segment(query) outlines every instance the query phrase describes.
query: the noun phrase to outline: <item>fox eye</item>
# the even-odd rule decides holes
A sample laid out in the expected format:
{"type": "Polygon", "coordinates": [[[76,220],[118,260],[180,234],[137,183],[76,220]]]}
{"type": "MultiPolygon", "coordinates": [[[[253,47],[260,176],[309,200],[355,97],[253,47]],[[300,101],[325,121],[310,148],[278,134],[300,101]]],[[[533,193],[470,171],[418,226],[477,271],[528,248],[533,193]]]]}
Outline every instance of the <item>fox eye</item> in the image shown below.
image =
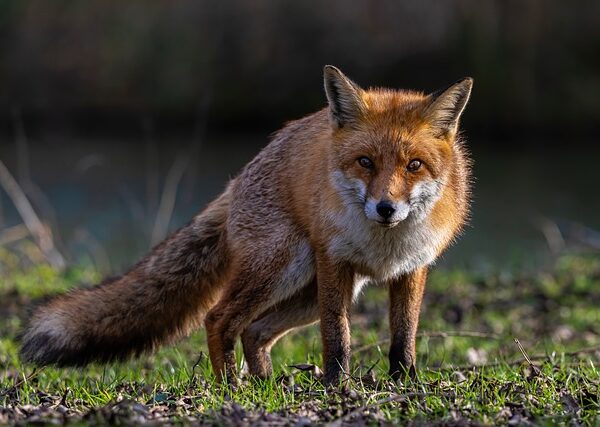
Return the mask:
{"type": "Polygon", "coordinates": [[[417,159],[413,159],[408,163],[407,168],[408,171],[413,172],[417,171],[422,165],[422,161],[421,161],[417,159]]]}
{"type": "Polygon", "coordinates": [[[374,165],[371,159],[367,158],[369,157],[361,156],[363,157],[359,157],[357,160],[360,166],[366,169],[368,169],[370,170],[374,168],[374,165]]]}

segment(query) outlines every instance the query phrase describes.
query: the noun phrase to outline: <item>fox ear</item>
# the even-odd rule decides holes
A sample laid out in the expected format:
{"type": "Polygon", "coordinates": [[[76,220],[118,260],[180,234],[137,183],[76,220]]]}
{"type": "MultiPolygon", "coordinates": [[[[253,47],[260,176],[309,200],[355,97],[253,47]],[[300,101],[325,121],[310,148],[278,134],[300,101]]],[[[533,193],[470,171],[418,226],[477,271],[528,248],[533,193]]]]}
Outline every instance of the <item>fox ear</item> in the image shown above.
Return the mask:
{"type": "Polygon", "coordinates": [[[348,78],[337,68],[327,64],[324,68],[324,86],[329,105],[331,122],[337,129],[353,123],[364,111],[365,105],[361,97],[362,89],[348,78]]]}
{"type": "Polygon", "coordinates": [[[440,131],[440,135],[453,135],[457,132],[459,120],[464,109],[469,99],[474,80],[470,77],[466,77],[454,83],[446,88],[435,92],[430,95],[431,101],[425,112],[427,119],[440,131]]]}

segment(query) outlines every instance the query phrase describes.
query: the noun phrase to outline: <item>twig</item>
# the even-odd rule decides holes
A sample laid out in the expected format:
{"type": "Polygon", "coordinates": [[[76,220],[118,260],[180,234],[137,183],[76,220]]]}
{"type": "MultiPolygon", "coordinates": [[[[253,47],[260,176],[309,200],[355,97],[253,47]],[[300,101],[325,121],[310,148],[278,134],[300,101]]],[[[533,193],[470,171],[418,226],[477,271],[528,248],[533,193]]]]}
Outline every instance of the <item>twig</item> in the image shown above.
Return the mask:
{"type": "Polygon", "coordinates": [[[514,338],[514,341],[525,359],[529,365],[533,366],[533,364],[531,360],[527,354],[524,348],[520,342],[518,338],[514,338]]]}
{"type": "Polygon", "coordinates": [[[27,197],[14,178],[10,173],[2,161],[0,161],[0,184],[4,189],[12,201],[23,220],[25,225],[31,234],[35,239],[40,249],[50,264],[56,269],[61,270],[65,267],[65,261],[63,256],[56,248],[53,241],[50,229],[42,223],[33,208],[27,197]]]}
{"type": "Polygon", "coordinates": [[[28,228],[24,224],[20,224],[15,226],[4,229],[0,234],[0,246],[15,242],[24,239],[30,235],[28,228]]]}
{"type": "Polygon", "coordinates": [[[14,106],[11,111],[12,115],[12,120],[17,151],[17,178],[21,183],[25,181],[29,182],[30,180],[29,145],[27,135],[25,131],[24,123],[20,108],[14,106]]]}
{"type": "MultiPolygon", "coordinates": [[[[425,331],[417,334],[417,337],[437,338],[460,337],[482,338],[487,339],[500,339],[500,335],[474,331],[425,331]]],[[[389,342],[389,338],[385,338],[374,343],[362,346],[354,350],[353,349],[353,354],[363,352],[375,347],[383,345],[389,342]]]]}
{"type": "Polygon", "coordinates": [[[75,241],[80,243],[85,246],[94,261],[97,271],[106,274],[111,271],[111,267],[110,260],[106,251],[100,242],[85,228],[77,228],[74,234],[75,241]]]}
{"type": "Polygon", "coordinates": [[[197,359],[192,368],[192,379],[195,375],[195,371],[196,369],[205,357],[205,356],[204,352],[201,351],[197,359]]]}
{"type": "Polygon", "coordinates": [[[537,376],[538,375],[542,375],[542,373],[540,369],[535,365],[532,362],[518,338],[514,338],[514,340],[523,356],[529,365],[533,374],[537,376]]]}
{"type": "MultiPolygon", "coordinates": [[[[524,362],[523,358],[518,358],[507,361],[496,362],[479,365],[463,365],[443,367],[435,369],[429,369],[435,371],[461,370],[484,369],[502,366],[513,366],[520,365],[524,362]]],[[[561,353],[566,357],[574,357],[586,354],[600,352],[600,346],[593,346],[574,351],[561,353]]],[[[524,360],[530,364],[535,364],[535,362],[541,362],[549,360],[551,356],[544,354],[537,354],[539,355],[527,356],[527,360],[524,360]]]]}
{"type": "MultiPolygon", "coordinates": [[[[184,173],[195,174],[196,170],[197,157],[203,141],[206,130],[207,119],[211,98],[209,92],[199,105],[195,124],[194,137],[188,150],[184,153],[179,153],[178,157],[168,172],[166,180],[160,199],[157,213],[151,236],[151,244],[154,245],[158,243],[166,237],[173,211],[179,183],[183,177],[184,173]],[[190,167],[190,159],[193,166],[190,167]]],[[[149,169],[158,168],[155,162],[156,152],[156,143],[153,137],[152,121],[147,118],[143,124],[146,132],[148,144],[148,161],[149,169]]],[[[158,176],[148,176],[148,208],[152,210],[154,201],[156,197],[153,193],[158,193],[158,176]]],[[[211,87],[210,83],[207,87],[211,87]]]]}
{"type": "Polygon", "coordinates": [[[16,180],[23,192],[33,204],[44,219],[47,229],[53,231],[53,235],[52,240],[55,247],[61,247],[61,241],[59,231],[56,220],[56,214],[48,198],[43,192],[40,187],[33,182],[31,175],[29,141],[26,132],[21,110],[16,106],[12,111],[13,124],[15,135],[15,141],[17,152],[17,167],[16,180]]]}
{"type": "Polygon", "coordinates": [[[31,379],[39,373],[44,368],[34,368],[34,370],[29,375],[25,377],[6,389],[2,391],[0,391],[0,396],[2,396],[6,395],[15,390],[23,384],[31,379]]]}
{"type": "Polygon", "coordinates": [[[151,243],[153,246],[165,238],[168,230],[168,228],[176,200],[177,190],[180,181],[184,174],[188,164],[188,157],[180,153],[168,173],[161,197],[159,207],[153,229],[151,239],[151,243]]]}
{"type": "Polygon", "coordinates": [[[541,217],[543,218],[538,219],[537,224],[546,241],[548,247],[553,254],[557,254],[561,252],[565,247],[565,240],[557,224],[553,221],[547,218],[541,217]]]}
{"type": "Polygon", "coordinates": [[[66,387],[64,392],[59,402],[56,406],[58,407],[59,406],[67,407],[67,398],[70,391],[69,387],[66,387]]]}
{"type": "Polygon", "coordinates": [[[159,184],[158,145],[155,136],[154,122],[150,116],[146,115],[142,119],[141,123],[145,138],[146,144],[145,150],[146,176],[146,205],[148,217],[158,209],[159,201],[159,184]]]}

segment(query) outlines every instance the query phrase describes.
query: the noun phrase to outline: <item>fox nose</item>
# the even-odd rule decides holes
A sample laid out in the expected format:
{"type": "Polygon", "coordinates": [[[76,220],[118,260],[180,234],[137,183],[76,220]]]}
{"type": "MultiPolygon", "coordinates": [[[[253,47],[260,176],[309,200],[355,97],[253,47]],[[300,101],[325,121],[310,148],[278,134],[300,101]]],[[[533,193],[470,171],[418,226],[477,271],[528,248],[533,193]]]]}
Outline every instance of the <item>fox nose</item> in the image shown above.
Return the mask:
{"type": "Polygon", "coordinates": [[[388,219],[394,214],[395,210],[395,209],[392,204],[388,201],[382,201],[377,204],[376,209],[377,213],[383,218],[387,220],[388,219]]]}

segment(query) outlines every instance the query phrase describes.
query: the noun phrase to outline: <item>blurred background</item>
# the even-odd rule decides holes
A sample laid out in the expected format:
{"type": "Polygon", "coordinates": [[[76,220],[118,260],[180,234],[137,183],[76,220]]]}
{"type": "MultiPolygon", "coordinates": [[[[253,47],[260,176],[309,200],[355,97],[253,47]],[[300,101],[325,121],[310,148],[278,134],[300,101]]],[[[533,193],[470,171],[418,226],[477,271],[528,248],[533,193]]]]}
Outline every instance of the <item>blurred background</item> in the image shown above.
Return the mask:
{"type": "Polygon", "coordinates": [[[16,1],[0,1],[0,159],[6,168],[0,170],[0,245],[16,250],[33,230],[44,257],[54,257],[57,264],[91,261],[103,272],[119,272],[199,210],[224,188],[226,181],[268,143],[269,135],[286,122],[325,107],[322,83],[322,65],[335,64],[362,86],[383,86],[433,91],[469,74],[476,79],[472,100],[464,115],[463,128],[475,162],[475,186],[472,220],[463,237],[441,260],[441,266],[491,270],[539,267],[564,247],[600,249],[600,199],[598,165],[600,161],[600,1],[576,2],[531,0],[495,1],[468,0],[454,1],[242,1],[16,1]]]}

